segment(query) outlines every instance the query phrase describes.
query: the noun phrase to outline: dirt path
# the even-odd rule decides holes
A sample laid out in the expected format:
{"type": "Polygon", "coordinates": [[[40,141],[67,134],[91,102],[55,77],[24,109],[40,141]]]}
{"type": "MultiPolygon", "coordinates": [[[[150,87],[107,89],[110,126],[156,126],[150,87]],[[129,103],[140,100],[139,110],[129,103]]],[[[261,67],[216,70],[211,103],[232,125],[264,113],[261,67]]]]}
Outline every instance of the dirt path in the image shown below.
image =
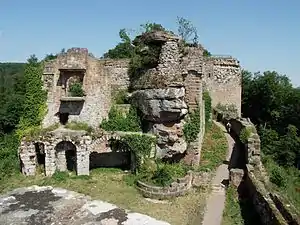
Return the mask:
{"type": "MultiPolygon", "coordinates": [[[[216,174],[212,182],[212,189],[213,189],[207,201],[206,208],[202,225],[220,225],[222,222],[222,217],[225,204],[225,183],[229,181],[229,176],[228,165],[224,163],[217,168],[216,174]]],[[[227,162],[229,162],[233,148],[234,144],[234,140],[231,137],[227,132],[224,126],[218,122],[213,121],[224,131],[224,134],[226,137],[228,144],[228,151],[226,159],[227,162]]]]}

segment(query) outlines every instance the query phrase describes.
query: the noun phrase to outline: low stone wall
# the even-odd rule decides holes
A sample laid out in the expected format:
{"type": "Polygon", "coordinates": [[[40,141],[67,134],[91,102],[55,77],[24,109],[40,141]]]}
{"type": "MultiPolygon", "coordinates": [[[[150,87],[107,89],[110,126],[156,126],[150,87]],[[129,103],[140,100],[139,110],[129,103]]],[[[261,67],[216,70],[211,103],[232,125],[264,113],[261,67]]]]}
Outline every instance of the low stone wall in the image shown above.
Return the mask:
{"type": "Polygon", "coordinates": [[[137,189],[141,192],[143,196],[149,198],[162,200],[165,199],[169,199],[175,197],[182,196],[186,194],[192,186],[193,173],[190,170],[185,177],[177,179],[177,181],[173,182],[170,186],[162,187],[152,185],[139,181],[137,183],[137,189]]]}
{"type": "Polygon", "coordinates": [[[245,178],[244,182],[250,198],[251,198],[256,211],[260,216],[261,222],[266,225],[270,224],[279,225],[296,224],[300,224],[296,220],[286,208],[283,203],[278,200],[277,205],[273,200],[270,193],[266,189],[263,183],[256,178],[253,173],[249,172],[245,178]],[[282,211],[285,214],[281,214],[282,211]]]}
{"type": "Polygon", "coordinates": [[[245,169],[235,168],[230,168],[230,183],[236,187],[240,187],[241,183],[242,183],[249,197],[252,201],[255,208],[260,217],[263,224],[278,224],[282,225],[289,224],[295,225],[296,224],[300,224],[300,218],[297,217],[297,213],[293,206],[282,199],[278,194],[274,193],[274,190],[268,190],[268,176],[262,163],[261,164],[260,151],[260,138],[253,123],[251,122],[249,118],[239,118],[227,120],[224,117],[220,112],[214,111],[214,117],[220,120],[225,125],[229,122],[230,124],[231,134],[236,140],[236,144],[238,142],[240,154],[246,154],[245,169]],[[244,128],[247,130],[246,140],[241,140],[241,134],[244,128]]]}

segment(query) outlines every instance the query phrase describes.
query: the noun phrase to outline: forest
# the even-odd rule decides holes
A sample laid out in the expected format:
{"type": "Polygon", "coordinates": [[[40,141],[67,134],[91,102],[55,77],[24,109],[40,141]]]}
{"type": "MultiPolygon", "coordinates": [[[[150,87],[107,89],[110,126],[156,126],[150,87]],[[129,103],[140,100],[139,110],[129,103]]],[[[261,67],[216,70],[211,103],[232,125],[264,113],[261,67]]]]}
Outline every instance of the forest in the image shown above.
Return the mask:
{"type": "MultiPolygon", "coordinates": [[[[300,167],[300,88],[295,88],[287,76],[280,74],[275,71],[269,71],[253,73],[243,69],[242,78],[242,117],[249,117],[256,126],[261,138],[262,154],[263,162],[270,174],[271,182],[291,199],[300,205],[300,198],[296,188],[300,183],[298,167],[300,167]]],[[[43,107],[43,103],[45,96],[41,88],[41,67],[43,60],[55,58],[53,54],[45,56],[47,57],[39,62],[35,56],[31,56],[26,63],[0,63],[0,102],[1,106],[0,111],[0,182],[6,177],[14,174],[19,171],[19,163],[17,154],[17,150],[20,140],[20,131],[28,128],[29,126],[38,124],[41,120],[43,107]]],[[[133,51],[131,43],[131,39],[125,29],[121,29],[119,34],[121,42],[104,54],[102,58],[125,58],[132,57],[133,51]]],[[[197,42],[198,36],[194,28],[182,21],[181,22],[182,33],[178,32],[183,37],[193,37],[192,42],[197,42]]],[[[142,29],[162,29],[162,26],[158,24],[146,24],[142,29]]],[[[206,57],[211,54],[206,50],[206,57]]]]}

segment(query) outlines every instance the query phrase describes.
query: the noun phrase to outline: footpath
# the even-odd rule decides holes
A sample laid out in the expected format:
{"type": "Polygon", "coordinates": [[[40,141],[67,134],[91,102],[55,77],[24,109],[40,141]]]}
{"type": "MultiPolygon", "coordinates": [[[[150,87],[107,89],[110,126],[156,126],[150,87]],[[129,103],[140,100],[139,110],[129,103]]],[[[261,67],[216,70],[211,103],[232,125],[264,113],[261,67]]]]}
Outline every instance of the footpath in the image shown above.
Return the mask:
{"type": "MultiPolygon", "coordinates": [[[[229,174],[228,165],[224,163],[218,167],[215,176],[212,181],[212,191],[207,201],[203,220],[202,225],[220,225],[222,222],[223,211],[225,206],[226,193],[225,186],[224,182],[228,182],[229,178],[229,174]]],[[[221,123],[214,121],[222,130],[223,131],[228,143],[228,150],[227,154],[226,161],[229,162],[232,152],[235,143],[231,136],[228,134],[225,128],[221,123]]]]}

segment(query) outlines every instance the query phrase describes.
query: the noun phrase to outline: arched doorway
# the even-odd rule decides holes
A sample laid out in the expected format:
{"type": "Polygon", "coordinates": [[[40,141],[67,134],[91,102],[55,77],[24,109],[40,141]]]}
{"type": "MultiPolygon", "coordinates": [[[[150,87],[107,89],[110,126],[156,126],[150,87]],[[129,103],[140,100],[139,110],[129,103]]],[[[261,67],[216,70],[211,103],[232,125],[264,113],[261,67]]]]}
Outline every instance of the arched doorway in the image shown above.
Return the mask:
{"type": "Polygon", "coordinates": [[[34,142],[36,156],[35,158],[36,164],[36,168],[41,171],[39,172],[45,173],[45,148],[44,144],[40,142],[36,142],[35,144],[34,142]]]}
{"type": "Polygon", "coordinates": [[[62,141],[58,143],[55,148],[56,152],[56,166],[59,171],[65,171],[67,170],[73,172],[77,172],[77,162],[76,151],[76,147],[72,142],[68,141],[62,141]]]}

